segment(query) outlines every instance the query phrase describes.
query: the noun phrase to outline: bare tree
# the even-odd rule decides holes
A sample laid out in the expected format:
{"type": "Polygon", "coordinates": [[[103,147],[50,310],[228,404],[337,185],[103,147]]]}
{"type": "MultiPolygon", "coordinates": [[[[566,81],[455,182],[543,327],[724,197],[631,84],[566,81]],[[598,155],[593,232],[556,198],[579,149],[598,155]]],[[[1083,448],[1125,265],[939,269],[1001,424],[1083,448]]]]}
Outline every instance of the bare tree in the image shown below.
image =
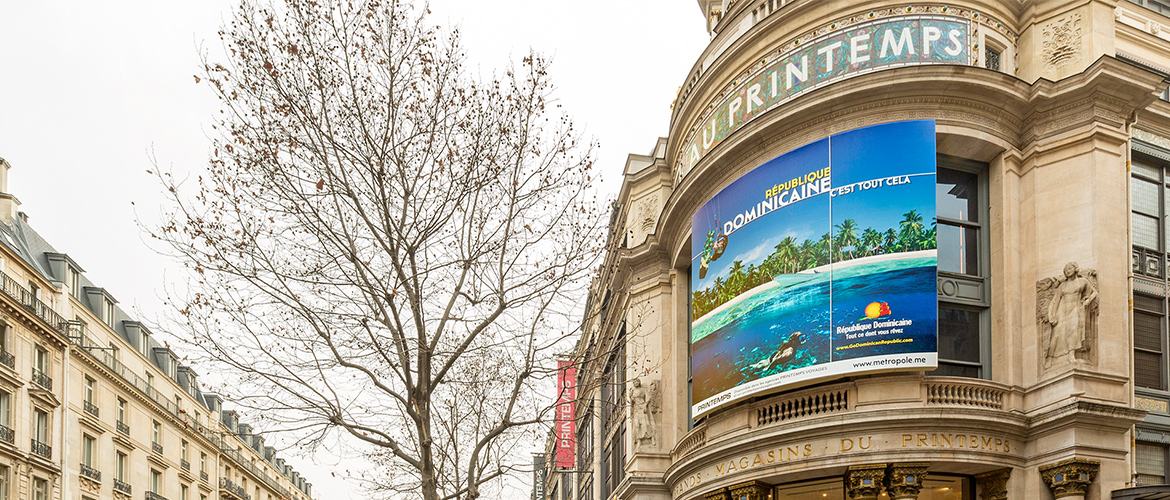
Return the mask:
{"type": "Polygon", "coordinates": [[[551,107],[547,60],[531,55],[498,78],[484,81],[468,76],[457,33],[428,25],[425,13],[403,1],[244,0],[222,32],[226,62],[206,61],[203,75],[223,105],[207,173],[189,186],[167,173],[157,174],[173,198],[168,222],[151,233],[193,270],[190,288],[176,293],[177,324],[210,358],[231,368],[246,397],[232,398],[311,445],[329,444],[340,435],[350,435],[383,474],[373,484],[383,495],[443,499],[470,499],[529,456],[516,446],[525,431],[550,416],[549,378],[555,373],[555,356],[571,347],[567,340],[601,249],[604,223],[591,190],[591,146],[581,143],[570,122],[551,107]]]}

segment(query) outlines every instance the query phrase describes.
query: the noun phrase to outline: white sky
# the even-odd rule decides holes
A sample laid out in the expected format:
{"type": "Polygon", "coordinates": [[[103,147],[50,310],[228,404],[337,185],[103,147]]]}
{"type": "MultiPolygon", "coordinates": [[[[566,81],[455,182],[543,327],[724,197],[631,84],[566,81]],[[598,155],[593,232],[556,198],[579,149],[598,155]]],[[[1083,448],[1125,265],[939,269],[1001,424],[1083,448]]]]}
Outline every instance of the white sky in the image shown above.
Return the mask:
{"type": "MultiPolygon", "coordinates": [[[[193,80],[199,70],[197,45],[218,49],[216,32],[235,2],[225,0],[171,1],[119,0],[96,2],[50,0],[0,3],[0,155],[12,165],[8,190],[19,199],[34,228],[84,268],[88,277],[118,298],[122,307],[149,320],[161,312],[160,292],[167,281],[180,278],[182,270],[151,251],[136,221],[154,222],[163,199],[157,182],[147,173],[151,154],[175,173],[195,171],[205,162],[212,116],[218,108],[209,91],[193,80]]],[[[611,2],[529,0],[432,0],[433,22],[460,25],[474,67],[485,76],[533,48],[554,58],[553,75],[563,107],[600,143],[598,158],[609,194],[615,193],[627,153],[648,154],[658,136],[666,135],[674,94],[708,40],[697,4],[694,0],[634,0],[611,2]]],[[[360,498],[342,480],[344,466],[329,465],[336,460],[295,457],[287,451],[282,454],[313,483],[315,496],[320,499],[360,498]]]]}

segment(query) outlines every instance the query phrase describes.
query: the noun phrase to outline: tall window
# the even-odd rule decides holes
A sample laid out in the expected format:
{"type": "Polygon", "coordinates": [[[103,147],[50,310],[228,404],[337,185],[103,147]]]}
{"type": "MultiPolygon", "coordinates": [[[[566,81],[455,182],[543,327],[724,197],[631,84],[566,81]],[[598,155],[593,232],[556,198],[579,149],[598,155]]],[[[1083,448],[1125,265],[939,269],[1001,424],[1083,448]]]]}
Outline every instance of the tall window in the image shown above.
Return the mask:
{"type": "Polygon", "coordinates": [[[12,394],[6,390],[0,390],[0,425],[7,427],[11,427],[12,403],[12,394]]]}
{"type": "Polygon", "coordinates": [[[11,332],[11,328],[8,324],[0,323],[0,351],[7,353],[11,352],[10,342],[12,334],[11,332]]]}
{"type": "Polygon", "coordinates": [[[127,480],[128,464],[128,457],[126,453],[119,451],[116,453],[115,474],[115,479],[124,482],[127,480]]]}
{"type": "Polygon", "coordinates": [[[156,494],[160,494],[163,487],[162,480],[162,476],[160,472],[151,468],[150,475],[150,484],[151,492],[156,494]]]}
{"type": "Polygon", "coordinates": [[[90,377],[86,376],[84,379],[84,402],[91,404],[91,405],[95,403],[95,389],[96,381],[90,377]]]}
{"type": "Polygon", "coordinates": [[[207,461],[207,457],[206,453],[200,452],[199,469],[201,473],[202,473],[207,471],[206,466],[207,461]]]}
{"type": "Polygon", "coordinates": [[[157,421],[152,421],[152,444],[156,445],[161,446],[161,424],[157,421]]]}
{"type": "Polygon", "coordinates": [[[49,370],[48,350],[38,347],[34,351],[34,368],[43,374],[47,374],[49,370]]]}
{"type": "Polygon", "coordinates": [[[33,500],[48,500],[48,484],[47,480],[40,478],[34,478],[33,483],[33,500]]]}
{"type": "Polygon", "coordinates": [[[0,500],[7,500],[11,497],[9,495],[10,485],[10,476],[9,467],[5,466],[0,466],[0,500]]]}
{"type": "Polygon", "coordinates": [[[988,300],[987,241],[985,226],[987,217],[986,172],[988,165],[939,155],[936,188],[936,201],[937,213],[935,230],[938,252],[939,296],[939,312],[938,344],[939,368],[929,373],[935,375],[989,378],[991,374],[988,366],[989,350],[988,313],[990,305],[988,300]]]}
{"type": "Polygon", "coordinates": [[[183,462],[188,462],[188,442],[185,440],[181,440],[181,450],[180,457],[183,462]]]}
{"type": "Polygon", "coordinates": [[[126,408],[127,402],[121,397],[117,398],[116,417],[116,422],[121,423],[126,423],[126,408]]]}
{"type": "Polygon", "coordinates": [[[81,296],[80,274],[77,269],[67,265],[67,281],[70,293],[75,297],[80,298],[81,296]]]}
{"type": "Polygon", "coordinates": [[[1135,446],[1135,453],[1136,481],[1138,486],[1166,484],[1167,446],[1163,444],[1138,441],[1135,446]]]}
{"type": "Polygon", "coordinates": [[[43,444],[47,444],[49,440],[48,434],[49,430],[48,413],[40,409],[34,409],[33,435],[34,439],[43,444]]]}
{"type": "Polygon", "coordinates": [[[96,451],[96,439],[88,434],[83,434],[82,459],[82,464],[88,467],[94,467],[94,459],[96,451]]]}
{"type": "Polygon", "coordinates": [[[181,485],[180,494],[180,500],[189,500],[189,487],[186,485],[181,485]]]}
{"type": "Polygon", "coordinates": [[[114,342],[110,342],[108,347],[109,349],[109,354],[115,362],[120,363],[120,350],[114,342]]]}
{"type": "Polygon", "coordinates": [[[114,328],[115,326],[115,310],[114,303],[107,299],[104,303],[104,321],[109,327],[114,328]]]}

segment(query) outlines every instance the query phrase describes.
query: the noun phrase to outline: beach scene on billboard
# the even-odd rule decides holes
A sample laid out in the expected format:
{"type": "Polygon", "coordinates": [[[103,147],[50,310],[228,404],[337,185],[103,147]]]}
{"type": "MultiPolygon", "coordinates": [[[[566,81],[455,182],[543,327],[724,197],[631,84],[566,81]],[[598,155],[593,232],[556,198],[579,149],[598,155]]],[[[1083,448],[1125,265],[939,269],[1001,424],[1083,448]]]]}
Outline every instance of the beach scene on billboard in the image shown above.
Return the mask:
{"type": "Polygon", "coordinates": [[[935,216],[936,153],[933,119],[882,124],[837,134],[779,156],[732,182],[693,215],[691,286],[692,414],[697,416],[754,394],[853,374],[895,370],[928,370],[937,367],[937,262],[935,216]]]}

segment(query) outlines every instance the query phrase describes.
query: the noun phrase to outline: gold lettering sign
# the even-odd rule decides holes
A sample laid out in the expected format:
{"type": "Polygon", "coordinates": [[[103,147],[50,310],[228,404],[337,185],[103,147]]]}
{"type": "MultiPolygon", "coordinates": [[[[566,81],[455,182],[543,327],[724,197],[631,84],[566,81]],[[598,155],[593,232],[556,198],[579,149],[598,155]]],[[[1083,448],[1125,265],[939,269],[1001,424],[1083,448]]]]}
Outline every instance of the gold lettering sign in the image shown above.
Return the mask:
{"type": "Polygon", "coordinates": [[[957,451],[968,450],[972,452],[1010,454],[1019,447],[1008,437],[980,433],[957,432],[900,432],[884,434],[844,436],[814,441],[796,442],[760,449],[744,454],[727,457],[710,466],[684,476],[673,485],[675,496],[684,493],[695,487],[711,481],[742,473],[752,469],[787,463],[795,463],[815,457],[869,453],[878,453],[912,448],[957,451]]]}

